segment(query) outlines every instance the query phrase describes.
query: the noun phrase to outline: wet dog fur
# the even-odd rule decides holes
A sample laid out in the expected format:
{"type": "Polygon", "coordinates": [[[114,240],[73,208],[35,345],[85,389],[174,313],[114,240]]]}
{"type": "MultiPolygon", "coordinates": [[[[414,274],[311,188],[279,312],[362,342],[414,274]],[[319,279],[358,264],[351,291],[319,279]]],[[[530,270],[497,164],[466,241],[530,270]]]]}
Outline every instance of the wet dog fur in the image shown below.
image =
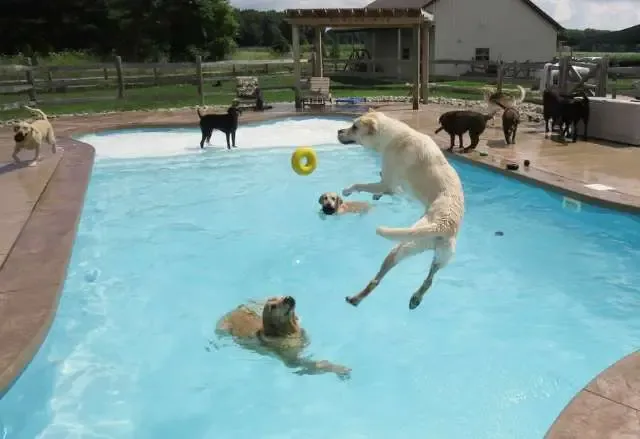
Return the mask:
{"type": "Polygon", "coordinates": [[[334,192],[325,192],[319,197],[318,202],[321,206],[322,213],[326,215],[341,215],[347,213],[358,213],[362,214],[368,212],[372,207],[370,203],[359,201],[349,201],[345,202],[341,196],[334,192]]]}
{"type": "Polygon", "coordinates": [[[390,270],[404,259],[422,253],[427,250],[435,250],[428,275],[409,301],[409,309],[416,309],[432,285],[435,275],[451,261],[455,253],[457,236],[464,214],[464,196],[460,178],[441,150],[431,137],[412,128],[403,122],[379,112],[373,111],[356,118],[350,127],[338,131],[338,141],[343,144],[359,144],[380,154],[382,165],[380,182],[354,184],[343,190],[342,195],[347,196],[355,192],[367,192],[375,195],[394,194],[400,187],[417,198],[424,207],[424,215],[410,228],[378,227],[376,233],[380,236],[398,243],[389,253],[382,263],[378,272],[362,291],[345,299],[350,305],[357,306],[375,289],[390,270]]]}
{"type": "Polygon", "coordinates": [[[349,378],[351,369],[325,361],[315,361],[302,356],[304,348],[309,344],[309,340],[296,313],[296,300],[290,296],[269,297],[264,303],[256,302],[241,305],[223,316],[218,322],[216,328],[217,334],[221,336],[231,336],[237,344],[244,348],[260,354],[274,356],[283,362],[285,366],[297,369],[296,374],[305,375],[327,373],[333,373],[342,379],[349,378]]]}

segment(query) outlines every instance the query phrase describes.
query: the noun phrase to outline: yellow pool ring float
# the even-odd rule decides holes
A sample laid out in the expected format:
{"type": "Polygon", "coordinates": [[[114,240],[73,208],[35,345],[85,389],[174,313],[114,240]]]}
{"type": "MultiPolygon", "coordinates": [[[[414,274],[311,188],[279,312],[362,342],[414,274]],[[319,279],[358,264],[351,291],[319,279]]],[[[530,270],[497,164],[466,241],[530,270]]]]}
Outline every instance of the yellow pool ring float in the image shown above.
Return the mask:
{"type": "Polygon", "coordinates": [[[294,171],[299,175],[304,175],[302,176],[310,175],[316,169],[317,163],[317,157],[315,151],[310,147],[300,147],[295,150],[292,155],[291,160],[291,165],[294,171]]]}

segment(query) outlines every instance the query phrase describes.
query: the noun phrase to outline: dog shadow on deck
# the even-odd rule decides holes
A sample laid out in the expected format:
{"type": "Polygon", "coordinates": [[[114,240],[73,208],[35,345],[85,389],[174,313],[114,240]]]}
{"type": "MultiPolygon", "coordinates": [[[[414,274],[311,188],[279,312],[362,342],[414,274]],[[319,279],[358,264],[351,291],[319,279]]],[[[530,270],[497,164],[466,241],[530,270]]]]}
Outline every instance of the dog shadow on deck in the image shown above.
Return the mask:
{"type": "Polygon", "coordinates": [[[31,163],[31,161],[22,161],[18,163],[13,162],[7,163],[3,165],[0,165],[0,175],[9,172],[24,168],[29,167],[31,163]]]}

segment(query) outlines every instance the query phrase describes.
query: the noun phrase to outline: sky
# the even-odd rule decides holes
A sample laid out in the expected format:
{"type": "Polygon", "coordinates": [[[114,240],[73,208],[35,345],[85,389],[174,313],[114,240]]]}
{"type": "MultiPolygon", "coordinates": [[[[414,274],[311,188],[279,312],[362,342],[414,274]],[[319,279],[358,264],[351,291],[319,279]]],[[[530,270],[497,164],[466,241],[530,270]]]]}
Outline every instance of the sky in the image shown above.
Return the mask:
{"type": "MultiPolygon", "coordinates": [[[[578,29],[591,28],[609,30],[617,30],[640,24],[640,0],[533,0],[536,4],[566,28],[578,29]]],[[[366,0],[234,0],[230,0],[234,6],[240,8],[267,9],[275,9],[279,10],[291,8],[331,8],[362,7],[371,2],[366,0]]]]}

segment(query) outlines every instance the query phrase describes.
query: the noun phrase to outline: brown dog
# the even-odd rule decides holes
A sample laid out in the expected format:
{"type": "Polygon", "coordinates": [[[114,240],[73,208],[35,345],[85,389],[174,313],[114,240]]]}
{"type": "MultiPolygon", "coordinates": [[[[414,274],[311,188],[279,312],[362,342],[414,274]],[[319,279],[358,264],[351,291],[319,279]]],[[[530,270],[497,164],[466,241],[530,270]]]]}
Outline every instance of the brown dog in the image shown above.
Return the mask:
{"type": "Polygon", "coordinates": [[[371,205],[366,202],[357,201],[345,202],[336,192],[324,192],[319,198],[318,202],[322,207],[322,212],[327,215],[339,215],[347,213],[358,213],[362,214],[367,212],[371,209],[371,205]]]}
{"type": "Polygon", "coordinates": [[[44,140],[51,145],[53,154],[57,153],[56,144],[56,140],[53,128],[46,115],[43,111],[26,106],[23,107],[40,116],[41,119],[36,120],[32,122],[22,121],[13,126],[15,144],[12,156],[16,163],[20,162],[18,154],[22,149],[34,151],[34,158],[31,165],[36,165],[40,158],[40,148],[44,140]]]}
{"type": "Polygon", "coordinates": [[[309,342],[308,338],[304,330],[300,325],[295,310],[296,303],[294,298],[290,296],[284,297],[272,297],[266,300],[260,311],[259,304],[253,303],[254,309],[249,305],[242,305],[222,317],[216,326],[218,334],[232,336],[237,343],[245,348],[264,355],[276,355],[287,367],[299,369],[294,373],[301,375],[328,373],[335,373],[340,379],[346,379],[350,377],[350,369],[327,361],[314,361],[301,356],[303,350],[309,342]]]}
{"type": "Polygon", "coordinates": [[[435,132],[436,134],[444,129],[450,136],[451,143],[447,151],[452,151],[455,145],[455,136],[459,136],[460,146],[465,153],[476,148],[480,140],[480,136],[486,128],[487,122],[492,119],[495,113],[488,115],[473,111],[465,110],[454,110],[443,113],[439,119],[440,126],[435,132]],[[471,143],[468,147],[463,147],[463,135],[467,132],[469,132],[471,143]]]}
{"type": "Polygon", "coordinates": [[[497,102],[498,106],[503,109],[502,120],[502,125],[506,143],[509,144],[515,144],[515,140],[518,126],[520,122],[520,114],[518,110],[514,107],[505,105],[501,102],[497,102]]]}

